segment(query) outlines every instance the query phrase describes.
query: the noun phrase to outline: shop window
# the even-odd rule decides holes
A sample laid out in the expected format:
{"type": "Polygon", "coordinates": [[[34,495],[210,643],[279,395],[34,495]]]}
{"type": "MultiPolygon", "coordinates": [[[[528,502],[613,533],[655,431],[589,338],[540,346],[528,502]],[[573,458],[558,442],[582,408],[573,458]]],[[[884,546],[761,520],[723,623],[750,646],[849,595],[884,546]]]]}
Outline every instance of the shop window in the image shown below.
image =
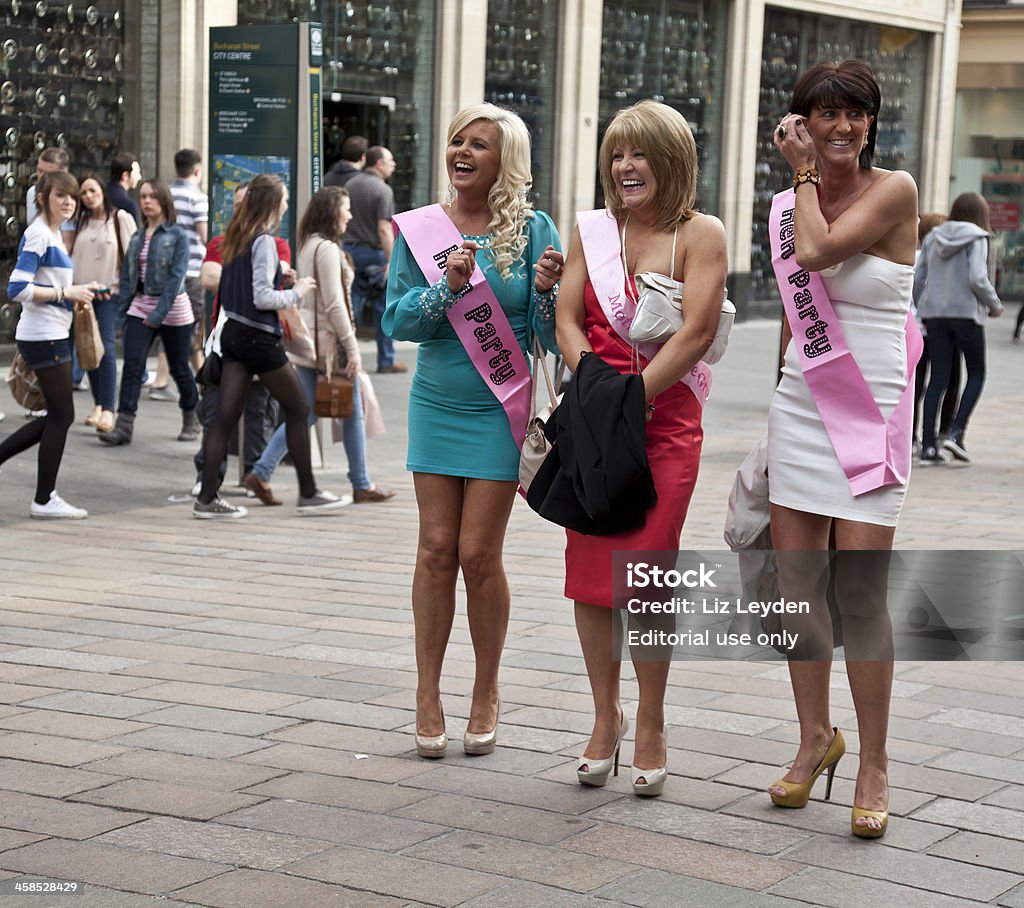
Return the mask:
{"type": "Polygon", "coordinates": [[[554,153],[554,125],[556,53],[559,38],[558,5],[554,0],[490,0],[488,11],[485,87],[485,101],[515,110],[525,122],[531,134],[531,166],[533,178],[532,198],[536,207],[550,211],[552,203],[552,168],[554,153]]]}
{"type": "Polygon", "coordinates": [[[767,226],[772,195],[792,185],[790,169],[773,145],[772,132],[786,111],[798,75],[817,62],[860,58],[870,65],[881,88],[882,105],[878,117],[875,164],[881,168],[906,170],[919,180],[921,163],[921,137],[928,44],[925,33],[843,19],[767,9],[765,19],[761,77],[751,265],[751,301],[778,300],[772,265],[767,226]]]}
{"type": "Polygon", "coordinates": [[[396,169],[389,182],[394,190],[397,210],[406,210],[430,202],[431,144],[434,66],[434,3],[428,0],[239,0],[238,24],[256,25],[297,21],[319,21],[324,27],[323,106],[324,170],[340,159],[342,142],[350,135],[363,135],[369,142],[389,147],[396,159],[396,169]]]}
{"type": "MultiPolygon", "coordinates": [[[[605,0],[603,18],[600,97],[600,141],[610,120],[619,109],[644,99],[658,100],[680,111],[688,121],[698,147],[699,168],[697,208],[717,214],[719,181],[728,4],[701,0],[605,0]]],[[[598,176],[594,201],[599,208],[604,203],[598,176]]]]}

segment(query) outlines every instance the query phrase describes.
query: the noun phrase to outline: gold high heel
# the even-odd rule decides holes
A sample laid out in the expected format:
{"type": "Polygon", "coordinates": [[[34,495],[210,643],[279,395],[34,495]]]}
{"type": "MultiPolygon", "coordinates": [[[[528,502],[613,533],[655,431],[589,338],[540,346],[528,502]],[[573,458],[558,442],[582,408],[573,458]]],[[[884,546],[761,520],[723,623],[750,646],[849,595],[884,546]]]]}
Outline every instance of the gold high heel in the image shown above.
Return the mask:
{"type": "Polygon", "coordinates": [[[776,806],[799,809],[805,807],[809,799],[812,787],[819,776],[827,769],[827,778],[825,800],[830,800],[832,783],[836,768],[840,759],[845,753],[845,742],[840,729],[833,727],[834,737],[821,760],[809,779],[802,783],[777,780],[772,787],[782,787],[787,793],[783,796],[770,792],[771,799],[776,806]]]}
{"type": "MultiPolygon", "coordinates": [[[[444,730],[440,735],[434,736],[424,736],[416,732],[415,739],[417,754],[421,757],[429,759],[438,759],[445,756],[448,743],[448,737],[444,730]]],[[[443,709],[442,710],[442,724],[445,724],[443,709]]]]}
{"type": "MultiPolygon", "coordinates": [[[[886,834],[889,814],[888,809],[878,811],[861,808],[853,805],[851,816],[851,831],[854,836],[865,839],[881,838],[886,834]],[[874,818],[880,822],[880,827],[876,829],[868,826],[857,826],[857,820],[861,818],[874,818]]],[[[888,775],[886,774],[887,792],[888,790],[888,775]]]]}
{"type": "Polygon", "coordinates": [[[466,755],[484,755],[492,753],[495,749],[496,745],[498,724],[500,719],[501,707],[501,701],[499,696],[497,706],[497,712],[493,729],[483,733],[472,733],[467,730],[464,734],[463,747],[466,755]]]}

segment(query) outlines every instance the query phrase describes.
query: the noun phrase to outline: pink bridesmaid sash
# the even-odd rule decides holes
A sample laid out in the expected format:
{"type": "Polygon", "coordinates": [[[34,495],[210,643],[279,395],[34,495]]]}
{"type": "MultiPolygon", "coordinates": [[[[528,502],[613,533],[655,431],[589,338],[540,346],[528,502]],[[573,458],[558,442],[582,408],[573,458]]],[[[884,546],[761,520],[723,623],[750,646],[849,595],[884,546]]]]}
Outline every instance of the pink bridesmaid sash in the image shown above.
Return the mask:
{"type": "MultiPolygon", "coordinates": [[[[629,339],[629,331],[635,312],[635,305],[625,292],[626,277],[622,262],[620,237],[616,220],[605,208],[591,211],[577,212],[577,222],[591,283],[606,319],[623,341],[648,361],[654,358],[664,344],[636,343],[629,339]]],[[[712,382],[711,369],[700,360],[681,380],[693,393],[702,408],[708,399],[712,382]]]]}
{"type": "Polygon", "coordinates": [[[774,196],[769,223],[773,267],[801,365],[801,369],[854,497],[891,485],[905,485],[909,476],[911,456],[910,436],[913,418],[914,373],[924,342],[912,316],[908,311],[905,333],[908,382],[888,420],[884,418],[843,336],[835,311],[820,274],[802,269],[795,260],[795,190],[789,189],[774,196]]]}
{"type": "MultiPolygon", "coordinates": [[[[515,443],[521,449],[524,441],[530,405],[531,372],[514,331],[481,268],[475,268],[469,282],[471,289],[447,311],[447,317],[479,374],[505,411],[515,443]]],[[[441,206],[436,204],[395,215],[393,221],[404,237],[428,284],[432,285],[444,278],[447,256],[461,246],[463,237],[441,206]]]]}

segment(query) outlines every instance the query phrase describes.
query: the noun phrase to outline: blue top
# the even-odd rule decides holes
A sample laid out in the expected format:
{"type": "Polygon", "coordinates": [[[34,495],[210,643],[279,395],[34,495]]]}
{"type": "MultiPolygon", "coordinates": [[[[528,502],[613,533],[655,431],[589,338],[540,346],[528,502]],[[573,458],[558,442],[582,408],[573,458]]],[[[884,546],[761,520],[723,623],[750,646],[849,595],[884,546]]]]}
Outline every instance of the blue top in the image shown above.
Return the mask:
{"type": "MultiPolygon", "coordinates": [[[[443,279],[431,288],[402,236],[398,234],[390,261],[386,307],[381,326],[392,339],[416,341],[420,344],[409,402],[409,442],[407,470],[506,481],[517,480],[520,451],[515,445],[504,409],[478,373],[445,314],[456,299],[443,279]]],[[[488,249],[490,236],[465,236],[486,247],[477,254],[477,261],[517,337],[524,354],[531,350],[535,332],[546,349],[556,351],[554,317],[558,286],[546,294],[535,291],[533,266],[549,244],[561,251],[559,235],[549,216],[539,211],[527,223],[528,243],[521,261],[512,264],[513,276],[506,283],[496,269],[488,249]]]]}

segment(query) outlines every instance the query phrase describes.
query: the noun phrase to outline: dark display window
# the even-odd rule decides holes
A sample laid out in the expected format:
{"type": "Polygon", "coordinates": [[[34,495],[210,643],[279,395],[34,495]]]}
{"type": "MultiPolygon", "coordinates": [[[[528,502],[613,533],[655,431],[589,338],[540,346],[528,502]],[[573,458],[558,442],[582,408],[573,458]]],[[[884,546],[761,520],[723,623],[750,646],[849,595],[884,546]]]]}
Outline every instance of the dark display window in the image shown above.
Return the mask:
{"type": "MultiPolygon", "coordinates": [[[[647,98],[661,101],[680,111],[686,117],[698,146],[699,170],[697,208],[715,214],[719,203],[720,141],[723,108],[728,4],[705,0],[605,0],[602,36],[599,143],[610,120],[619,109],[647,98]]],[[[598,176],[595,201],[598,206],[604,204],[598,176]]]]}
{"type": "Polygon", "coordinates": [[[558,38],[558,4],[552,0],[493,0],[489,3],[485,87],[485,100],[498,106],[513,109],[521,116],[531,133],[531,166],[533,177],[533,201],[537,207],[550,211],[552,203],[552,170],[554,151],[554,105],[558,38]]]}
{"type": "Polygon", "coordinates": [[[122,148],[127,110],[137,102],[137,81],[128,74],[135,67],[126,57],[126,31],[137,36],[140,16],[136,5],[113,0],[90,3],[0,0],[0,160],[0,340],[7,340],[13,333],[21,307],[6,299],[6,284],[15,262],[18,244],[26,225],[26,190],[35,182],[37,157],[43,149],[53,146],[67,150],[73,173],[96,169],[105,179],[110,158],[122,148]]]}
{"type": "Polygon", "coordinates": [[[389,181],[394,191],[398,211],[429,203],[433,96],[434,3],[428,0],[239,0],[238,24],[267,24],[294,21],[319,21],[324,27],[323,104],[324,170],[340,159],[342,143],[350,135],[363,135],[372,144],[388,146],[396,159],[396,169],[389,181]]]}
{"type": "Polygon", "coordinates": [[[880,86],[882,103],[878,118],[875,165],[883,168],[907,170],[919,181],[921,162],[920,142],[929,44],[924,33],[836,18],[800,14],[768,9],[765,18],[761,76],[751,258],[751,301],[779,299],[770,257],[767,224],[773,195],[791,186],[791,169],[773,145],[772,132],[787,110],[797,76],[815,63],[860,58],[870,65],[880,86]]]}

